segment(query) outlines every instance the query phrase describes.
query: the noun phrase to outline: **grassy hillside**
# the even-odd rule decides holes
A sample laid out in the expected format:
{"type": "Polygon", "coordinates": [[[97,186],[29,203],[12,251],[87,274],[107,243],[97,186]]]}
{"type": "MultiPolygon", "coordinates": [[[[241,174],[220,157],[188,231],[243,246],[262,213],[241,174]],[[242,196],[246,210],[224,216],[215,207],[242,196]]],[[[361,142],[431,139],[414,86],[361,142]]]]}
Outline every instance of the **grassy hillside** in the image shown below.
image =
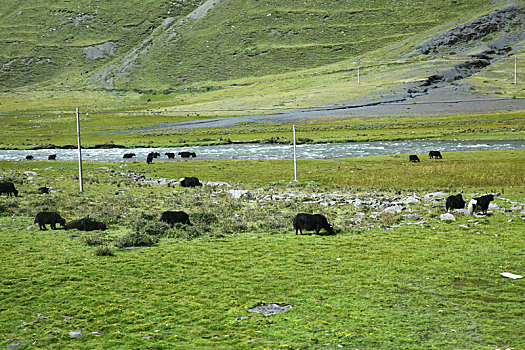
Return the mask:
{"type": "Polygon", "coordinates": [[[81,1],[56,1],[38,2],[5,0],[0,11],[0,88],[9,89],[31,85],[68,88],[112,86],[123,89],[162,89],[203,81],[219,81],[228,79],[281,73],[320,66],[360,56],[377,49],[389,47],[413,36],[459,18],[466,19],[485,12],[491,7],[492,1],[485,0],[365,1],[254,1],[220,0],[201,18],[182,21],[179,20],[198,7],[203,1],[133,1],[117,2],[81,1]],[[133,53],[140,53],[135,60],[133,53]]]}

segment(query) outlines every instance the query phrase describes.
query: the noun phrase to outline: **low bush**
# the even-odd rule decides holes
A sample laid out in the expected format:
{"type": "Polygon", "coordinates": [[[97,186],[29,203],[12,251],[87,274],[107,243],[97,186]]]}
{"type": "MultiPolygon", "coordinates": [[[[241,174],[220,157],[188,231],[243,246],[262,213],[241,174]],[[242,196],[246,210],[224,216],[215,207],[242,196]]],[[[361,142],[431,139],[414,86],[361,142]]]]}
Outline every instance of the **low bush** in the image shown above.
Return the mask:
{"type": "Polygon", "coordinates": [[[85,243],[90,246],[100,246],[104,244],[105,242],[103,238],[101,236],[97,235],[98,236],[87,236],[83,238],[84,243],[85,243]]]}
{"type": "Polygon", "coordinates": [[[135,232],[116,239],[115,244],[116,247],[121,248],[131,247],[138,246],[153,246],[158,242],[158,238],[139,232],[135,232]]]}
{"type": "Polygon", "coordinates": [[[104,245],[100,245],[102,246],[98,246],[95,250],[95,255],[98,256],[114,256],[114,253],[112,248],[108,246],[104,245]]]}

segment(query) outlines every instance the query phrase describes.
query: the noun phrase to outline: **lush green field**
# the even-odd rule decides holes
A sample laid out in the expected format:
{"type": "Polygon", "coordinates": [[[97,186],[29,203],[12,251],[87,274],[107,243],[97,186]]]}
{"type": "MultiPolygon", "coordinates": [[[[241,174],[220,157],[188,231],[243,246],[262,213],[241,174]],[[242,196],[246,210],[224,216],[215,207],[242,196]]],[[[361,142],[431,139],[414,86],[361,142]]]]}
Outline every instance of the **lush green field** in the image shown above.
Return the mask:
{"type": "Polygon", "coordinates": [[[336,348],[383,349],[404,348],[475,349],[522,348],[524,281],[503,278],[498,273],[508,271],[523,275],[524,257],[523,215],[517,206],[525,204],[524,150],[491,152],[452,152],[442,160],[408,164],[405,158],[378,157],[331,160],[299,160],[299,183],[291,182],[290,161],[226,161],[156,162],[148,167],[144,162],[84,163],[84,194],[78,191],[76,162],[0,162],[2,180],[12,180],[21,194],[16,198],[0,197],[0,339],[42,348],[100,349],[115,348],[305,349],[336,348]],[[423,199],[425,194],[439,190],[453,195],[462,189],[467,200],[474,193],[503,192],[495,201],[500,206],[485,217],[472,217],[457,213],[455,222],[440,221],[439,215],[445,212],[443,203],[423,199]],[[88,215],[109,225],[103,233],[60,230],[40,231],[32,223],[37,211],[59,211],[68,221],[88,215]],[[336,228],[336,236],[295,235],[290,223],[296,212],[322,212],[336,228]],[[197,176],[204,181],[226,181],[234,186],[186,189],[173,185],[152,185],[124,176],[128,172],[144,174],[148,178],[176,179],[182,176],[197,176]],[[401,213],[390,213],[344,200],[374,198],[382,202],[417,195],[421,201],[405,206],[401,213]],[[163,210],[185,210],[195,225],[168,228],[156,223],[163,210]],[[126,250],[115,247],[115,242],[134,232],[151,237],[157,243],[151,247],[126,250]],[[247,309],[273,303],[294,306],[290,311],[270,316],[251,313],[247,309]],[[234,199],[226,192],[232,188],[251,191],[253,198],[234,199]],[[415,225],[402,215],[415,212],[423,218],[415,225]],[[35,189],[43,185],[53,188],[49,195],[39,195],[35,189]],[[101,255],[97,240],[106,245],[113,255],[101,255]],[[70,331],[80,331],[85,335],[79,339],[69,338],[70,331]]]}
{"type": "MultiPolygon", "coordinates": [[[[525,119],[522,111],[480,115],[461,115],[433,117],[394,117],[354,118],[335,121],[325,121],[321,118],[309,121],[297,122],[297,139],[299,143],[343,142],[389,140],[434,139],[446,140],[455,139],[523,139],[525,119]]],[[[82,145],[86,147],[92,147],[98,144],[110,143],[121,144],[130,147],[169,147],[187,145],[209,145],[225,143],[270,142],[289,143],[293,142],[292,125],[271,123],[240,125],[228,128],[202,129],[156,129],[147,131],[118,134],[103,134],[108,132],[124,131],[155,124],[193,119],[193,117],[176,117],[144,115],[109,115],[104,113],[81,115],[82,145]]],[[[0,148],[9,149],[30,149],[36,147],[45,147],[50,144],[61,146],[77,144],[76,133],[76,120],[74,112],[58,116],[54,114],[35,116],[0,116],[0,125],[4,125],[10,131],[0,141],[0,148]]]]}

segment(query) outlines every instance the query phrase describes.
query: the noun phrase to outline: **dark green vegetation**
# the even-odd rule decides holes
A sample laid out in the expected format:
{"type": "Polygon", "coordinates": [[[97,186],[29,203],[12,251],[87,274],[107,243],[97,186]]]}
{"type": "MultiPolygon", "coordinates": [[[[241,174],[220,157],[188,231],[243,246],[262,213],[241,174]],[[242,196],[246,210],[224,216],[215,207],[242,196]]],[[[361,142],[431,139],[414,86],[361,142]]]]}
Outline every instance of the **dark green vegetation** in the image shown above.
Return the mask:
{"type": "Polygon", "coordinates": [[[314,349],[344,347],[366,349],[421,348],[458,349],[521,348],[525,316],[522,305],[525,288],[523,281],[503,278],[498,273],[506,271],[523,274],[523,213],[511,207],[525,203],[523,173],[525,158],[523,150],[495,152],[453,152],[441,160],[409,164],[404,158],[378,157],[338,160],[299,161],[300,183],[291,183],[290,161],[157,162],[147,168],[143,162],[85,163],[85,193],[78,193],[75,162],[0,162],[3,178],[14,181],[21,196],[14,198],[0,197],[0,340],[16,339],[12,344],[26,342],[40,348],[170,348],[248,349],[279,348],[314,349]],[[424,194],[439,190],[452,194],[465,189],[464,197],[471,198],[471,193],[504,192],[495,202],[501,207],[485,218],[455,214],[457,222],[440,222],[439,215],[444,212],[443,203],[423,199],[424,194]],[[68,221],[88,215],[109,225],[107,232],[40,231],[31,224],[35,214],[42,210],[58,210],[68,221]],[[128,172],[141,173],[148,178],[177,178],[191,174],[205,181],[228,181],[235,188],[251,191],[253,198],[232,199],[225,187],[184,188],[138,182],[123,174],[128,172]],[[295,236],[290,220],[298,212],[323,212],[337,229],[337,236],[295,236]],[[406,206],[402,213],[389,213],[343,201],[337,197],[391,199],[418,194],[422,201],[406,206]],[[193,226],[166,227],[156,221],[163,210],[183,210],[189,213],[193,226]],[[249,308],[273,303],[294,306],[290,311],[268,317],[247,312],[249,308]],[[125,239],[150,237],[152,247],[126,250],[117,247],[125,239]],[[410,209],[423,217],[422,223],[409,225],[403,215],[410,209]],[[44,184],[54,189],[50,195],[38,195],[36,189],[44,184]],[[81,331],[85,337],[72,340],[70,331],[81,331]]]}

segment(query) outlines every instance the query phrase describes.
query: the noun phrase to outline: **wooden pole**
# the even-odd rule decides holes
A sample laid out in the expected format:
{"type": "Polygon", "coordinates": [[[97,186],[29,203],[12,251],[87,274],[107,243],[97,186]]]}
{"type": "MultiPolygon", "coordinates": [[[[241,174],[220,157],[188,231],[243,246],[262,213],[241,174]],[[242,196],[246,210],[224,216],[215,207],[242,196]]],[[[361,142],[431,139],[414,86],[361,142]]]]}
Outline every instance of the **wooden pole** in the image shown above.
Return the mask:
{"type": "Polygon", "coordinates": [[[298,182],[297,181],[297,167],[296,150],[296,134],[295,125],[293,125],[293,145],[294,163],[294,181],[298,182]]]}
{"type": "Polygon", "coordinates": [[[80,191],[82,194],[83,190],[83,184],[82,163],[81,146],[80,131],[79,110],[79,108],[76,108],[77,131],[78,148],[79,168],[79,175],[80,191]]]}

